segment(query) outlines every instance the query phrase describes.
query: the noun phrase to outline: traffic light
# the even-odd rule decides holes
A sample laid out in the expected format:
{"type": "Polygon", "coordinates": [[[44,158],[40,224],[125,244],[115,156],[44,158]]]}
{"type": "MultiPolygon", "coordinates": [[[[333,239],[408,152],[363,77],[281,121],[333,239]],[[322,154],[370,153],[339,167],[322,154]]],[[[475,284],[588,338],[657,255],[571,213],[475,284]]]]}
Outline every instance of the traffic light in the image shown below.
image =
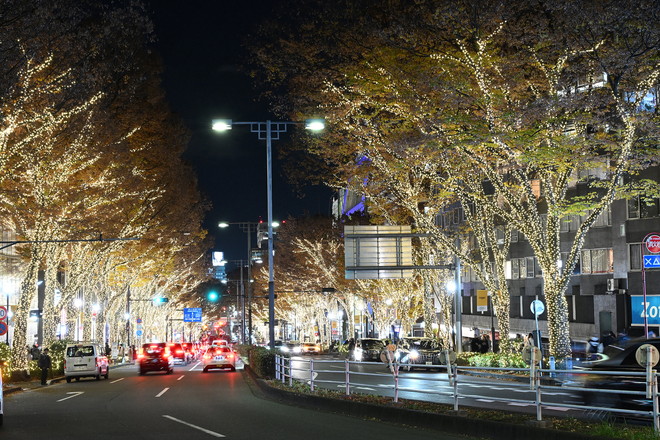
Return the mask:
{"type": "Polygon", "coordinates": [[[207,300],[211,302],[216,302],[218,301],[220,296],[217,291],[213,290],[212,290],[207,293],[207,300]]]}
{"type": "Polygon", "coordinates": [[[159,297],[154,297],[152,301],[156,305],[167,303],[170,300],[167,298],[157,296],[159,297]]]}

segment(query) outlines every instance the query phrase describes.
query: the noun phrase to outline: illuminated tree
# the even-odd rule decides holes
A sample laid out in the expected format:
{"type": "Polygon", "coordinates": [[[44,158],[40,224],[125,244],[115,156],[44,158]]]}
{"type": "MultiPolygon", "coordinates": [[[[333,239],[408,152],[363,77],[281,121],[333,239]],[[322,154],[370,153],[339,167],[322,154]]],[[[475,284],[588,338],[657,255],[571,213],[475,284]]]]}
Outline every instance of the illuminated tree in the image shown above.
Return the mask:
{"type": "Polygon", "coordinates": [[[301,14],[300,28],[292,24],[291,32],[254,52],[268,69],[266,79],[288,93],[287,99],[275,101],[281,111],[296,115],[323,111],[330,121],[331,132],[307,148],[334,168],[326,178],[334,185],[368,178],[367,190],[373,206],[398,206],[414,218],[420,231],[429,231],[440,248],[462,256],[492,292],[498,317],[504,324],[508,306],[504,266],[508,236],[502,246],[491,232],[499,225],[506,231],[517,230],[527,238],[543,272],[543,292],[547,303],[551,354],[561,357],[570,354],[568,312],[564,294],[589,229],[621,190],[622,176],[648,164],[657,135],[657,110],[645,108],[645,97],[658,91],[658,28],[645,25],[659,14],[653,2],[509,2],[493,4],[466,2],[416,2],[414,6],[394,1],[366,11],[370,4],[325,7],[315,2],[321,13],[301,14]],[[469,253],[455,246],[453,238],[428,219],[455,201],[461,203],[477,246],[469,253]],[[563,267],[559,268],[561,223],[576,213],[583,216],[563,267]],[[347,26],[339,33],[337,23],[347,26]],[[600,176],[582,180],[581,175],[600,176]],[[358,158],[368,158],[367,166],[358,158]]]}

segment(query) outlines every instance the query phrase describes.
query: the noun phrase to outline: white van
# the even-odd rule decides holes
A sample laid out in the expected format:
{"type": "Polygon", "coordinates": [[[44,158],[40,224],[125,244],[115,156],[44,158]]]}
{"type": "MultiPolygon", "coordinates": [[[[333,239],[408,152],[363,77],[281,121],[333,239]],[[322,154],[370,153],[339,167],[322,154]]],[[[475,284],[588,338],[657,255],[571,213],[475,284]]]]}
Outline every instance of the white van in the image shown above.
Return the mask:
{"type": "Polygon", "coordinates": [[[78,380],[82,377],[93,377],[100,381],[101,376],[108,380],[109,375],[109,369],[108,360],[101,346],[92,342],[83,342],[74,344],[68,344],[64,354],[64,372],[67,383],[70,383],[73,377],[78,380]]]}

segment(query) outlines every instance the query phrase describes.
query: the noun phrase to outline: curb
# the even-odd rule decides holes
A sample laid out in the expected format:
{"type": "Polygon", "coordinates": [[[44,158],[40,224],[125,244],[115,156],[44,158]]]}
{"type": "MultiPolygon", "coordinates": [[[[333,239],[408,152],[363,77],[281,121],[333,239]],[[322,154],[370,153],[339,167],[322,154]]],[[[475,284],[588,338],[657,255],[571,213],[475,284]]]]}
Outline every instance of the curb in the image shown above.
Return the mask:
{"type": "Polygon", "coordinates": [[[600,437],[550,429],[541,427],[534,422],[523,425],[517,425],[488,420],[480,420],[469,419],[464,416],[439,414],[431,413],[392,406],[385,406],[340,399],[336,399],[288,391],[270,386],[266,380],[257,377],[247,364],[245,370],[259,389],[267,398],[290,405],[303,407],[315,410],[326,411],[367,419],[373,419],[388,423],[420,427],[440,431],[444,433],[497,440],[509,440],[513,438],[521,438],[539,440],[555,440],[560,437],[564,440],[590,440],[605,439],[600,437]]]}
{"type": "MultiPolygon", "coordinates": [[[[37,388],[37,386],[33,387],[14,386],[5,388],[2,390],[3,395],[7,395],[22,391],[26,389],[37,388]]],[[[58,376],[48,380],[48,385],[59,382],[65,380],[65,376],[58,376]]],[[[114,368],[129,365],[133,365],[129,363],[123,363],[121,364],[117,364],[109,365],[109,370],[112,370],[114,368]]],[[[34,383],[38,382],[38,378],[37,380],[28,382],[26,383],[34,383]]]]}

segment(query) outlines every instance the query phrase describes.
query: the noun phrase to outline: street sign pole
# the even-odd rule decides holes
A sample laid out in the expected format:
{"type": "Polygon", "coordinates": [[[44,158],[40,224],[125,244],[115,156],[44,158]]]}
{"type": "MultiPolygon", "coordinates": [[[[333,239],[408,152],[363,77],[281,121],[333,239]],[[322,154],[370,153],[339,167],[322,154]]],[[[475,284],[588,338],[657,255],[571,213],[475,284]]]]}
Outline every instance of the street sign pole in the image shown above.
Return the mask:
{"type": "MultiPolygon", "coordinates": [[[[647,303],[646,282],[646,261],[644,258],[644,245],[651,254],[656,254],[660,253],[660,234],[656,232],[652,232],[645,236],[642,242],[643,246],[640,246],[640,250],[642,267],[641,266],[643,302],[645,308],[647,303]]],[[[648,340],[648,319],[645,313],[644,316],[644,335],[648,340]]]]}

